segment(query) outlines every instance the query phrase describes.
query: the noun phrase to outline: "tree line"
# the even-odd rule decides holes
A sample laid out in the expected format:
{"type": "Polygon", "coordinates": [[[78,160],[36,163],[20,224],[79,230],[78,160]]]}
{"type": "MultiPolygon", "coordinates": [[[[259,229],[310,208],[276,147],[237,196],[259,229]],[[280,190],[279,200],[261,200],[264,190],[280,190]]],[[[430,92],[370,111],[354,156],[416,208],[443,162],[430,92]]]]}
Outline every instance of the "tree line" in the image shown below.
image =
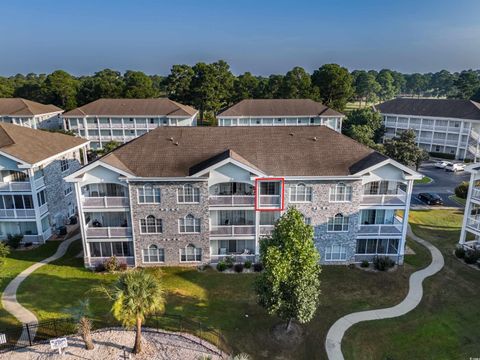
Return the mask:
{"type": "Polygon", "coordinates": [[[140,71],[129,70],[124,73],[109,69],[104,69],[90,76],[74,76],[62,70],[55,71],[50,74],[19,74],[9,77],[0,77],[0,97],[20,97],[44,103],[50,103],[69,110],[100,98],[147,98],[167,96],[173,100],[195,107],[200,111],[200,119],[212,118],[222,109],[243,99],[252,98],[309,98],[320,102],[339,111],[345,110],[346,102],[355,101],[365,105],[393,98],[398,95],[442,97],[480,100],[480,70],[466,70],[454,73],[444,70],[434,73],[424,73],[405,74],[387,69],[376,71],[355,70],[351,72],[346,68],[336,64],[324,64],[311,74],[301,67],[295,67],[285,74],[273,74],[269,76],[257,76],[247,72],[236,76],[231,72],[229,64],[222,60],[211,63],[199,62],[193,66],[187,65],[173,65],[168,76],[148,75],[140,71]]]}

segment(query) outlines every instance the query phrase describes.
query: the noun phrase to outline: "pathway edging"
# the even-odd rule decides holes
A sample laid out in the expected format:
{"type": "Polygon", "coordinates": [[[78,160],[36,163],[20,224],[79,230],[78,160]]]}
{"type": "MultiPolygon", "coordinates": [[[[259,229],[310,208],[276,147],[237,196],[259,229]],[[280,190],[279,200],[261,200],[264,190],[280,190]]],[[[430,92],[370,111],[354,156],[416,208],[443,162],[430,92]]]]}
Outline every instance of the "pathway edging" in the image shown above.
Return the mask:
{"type": "MultiPolygon", "coordinates": [[[[30,275],[39,268],[64,256],[71,243],[79,239],[81,235],[77,234],[61,243],[53,255],[45,259],[30,266],[15,277],[7,286],[3,292],[1,299],[3,308],[16,318],[21,323],[34,325],[38,324],[38,320],[34,314],[19,303],[16,295],[20,284],[30,275]]],[[[35,326],[30,329],[30,337],[33,339],[36,333],[36,328],[35,326]]],[[[23,329],[19,342],[23,339],[27,339],[26,329],[23,329]]]]}
{"type": "Polygon", "coordinates": [[[424,279],[435,274],[443,268],[444,264],[444,259],[441,253],[437,248],[427,241],[415,235],[411,230],[410,225],[408,227],[408,236],[415,241],[425,246],[430,252],[432,256],[432,262],[425,268],[415,272],[409,277],[409,290],[407,295],[402,302],[392,307],[353,313],[344,316],[335,322],[329,329],[325,342],[325,347],[329,360],[344,360],[341,348],[341,342],[346,331],[352,326],[360,322],[366,321],[392,318],[401,316],[413,310],[420,302],[423,296],[423,288],[422,284],[424,279]]]}

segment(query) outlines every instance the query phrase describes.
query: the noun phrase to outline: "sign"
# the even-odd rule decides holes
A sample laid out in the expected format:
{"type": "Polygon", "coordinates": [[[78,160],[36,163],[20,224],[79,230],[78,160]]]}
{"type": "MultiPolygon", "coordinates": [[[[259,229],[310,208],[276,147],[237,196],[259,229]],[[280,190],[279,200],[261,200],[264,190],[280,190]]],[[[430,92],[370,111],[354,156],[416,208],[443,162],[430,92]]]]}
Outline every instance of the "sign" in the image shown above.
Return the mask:
{"type": "Polygon", "coordinates": [[[6,336],[5,334],[1,333],[0,334],[0,344],[5,344],[7,343],[6,336]]]}
{"type": "Polygon", "coordinates": [[[58,339],[54,339],[50,340],[51,349],[53,350],[57,350],[58,349],[60,355],[62,353],[62,349],[67,347],[68,346],[67,339],[65,338],[56,338],[58,339]]]}

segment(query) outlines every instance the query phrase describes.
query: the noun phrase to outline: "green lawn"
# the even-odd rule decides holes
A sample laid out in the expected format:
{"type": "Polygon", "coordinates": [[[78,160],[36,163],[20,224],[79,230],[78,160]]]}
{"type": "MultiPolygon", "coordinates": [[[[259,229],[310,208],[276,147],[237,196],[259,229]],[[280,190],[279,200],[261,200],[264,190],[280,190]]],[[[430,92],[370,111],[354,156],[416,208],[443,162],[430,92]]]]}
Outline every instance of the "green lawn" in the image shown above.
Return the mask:
{"type": "Polygon", "coordinates": [[[455,195],[453,195],[449,196],[450,199],[454,201],[463,206],[467,205],[466,204],[466,199],[461,198],[455,195]]]}
{"type": "Polygon", "coordinates": [[[356,325],[347,332],[343,345],[343,350],[347,359],[466,359],[478,357],[480,353],[480,308],[479,304],[480,294],[480,272],[470,268],[457,260],[452,253],[458,239],[463,212],[459,210],[432,210],[428,211],[414,211],[409,214],[413,230],[417,235],[430,241],[441,250],[445,258],[445,268],[439,273],[425,281],[425,295],[421,303],[416,309],[404,316],[396,319],[369,322],[356,325]]]}
{"type": "Polygon", "coordinates": [[[430,177],[426,176],[423,176],[422,179],[418,180],[414,180],[414,184],[416,185],[421,184],[428,184],[432,182],[433,181],[430,177]]]}

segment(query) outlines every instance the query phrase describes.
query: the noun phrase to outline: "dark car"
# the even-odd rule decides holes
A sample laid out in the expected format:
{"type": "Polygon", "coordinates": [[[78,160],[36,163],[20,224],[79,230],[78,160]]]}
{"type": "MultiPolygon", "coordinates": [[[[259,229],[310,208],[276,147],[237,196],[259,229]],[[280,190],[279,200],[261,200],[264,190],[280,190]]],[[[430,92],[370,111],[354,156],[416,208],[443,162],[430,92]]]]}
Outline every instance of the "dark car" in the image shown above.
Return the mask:
{"type": "Polygon", "coordinates": [[[444,204],[442,199],[438,194],[428,193],[422,193],[418,194],[418,199],[424,202],[429,205],[442,205],[444,204]]]}

